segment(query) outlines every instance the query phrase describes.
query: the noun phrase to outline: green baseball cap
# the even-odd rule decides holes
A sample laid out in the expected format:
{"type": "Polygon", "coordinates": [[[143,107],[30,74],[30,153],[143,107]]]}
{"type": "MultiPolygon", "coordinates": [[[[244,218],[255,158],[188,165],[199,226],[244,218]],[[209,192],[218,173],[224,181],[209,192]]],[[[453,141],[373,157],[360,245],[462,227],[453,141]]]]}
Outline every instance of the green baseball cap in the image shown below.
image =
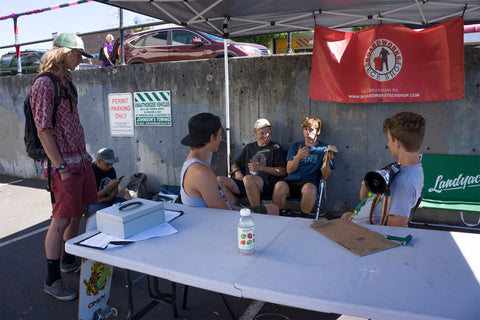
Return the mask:
{"type": "Polygon", "coordinates": [[[83,42],[81,38],[76,35],[72,33],[61,33],[55,38],[54,42],[54,46],[60,47],[64,47],[72,49],[77,50],[84,56],[90,58],[94,57],[85,51],[83,42]]]}

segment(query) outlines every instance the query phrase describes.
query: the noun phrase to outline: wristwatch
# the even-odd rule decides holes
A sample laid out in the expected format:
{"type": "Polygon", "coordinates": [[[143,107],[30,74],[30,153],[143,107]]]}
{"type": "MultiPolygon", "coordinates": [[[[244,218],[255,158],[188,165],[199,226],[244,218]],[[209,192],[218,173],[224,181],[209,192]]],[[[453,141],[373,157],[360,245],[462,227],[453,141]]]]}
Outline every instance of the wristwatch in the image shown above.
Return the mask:
{"type": "Polygon", "coordinates": [[[57,169],[56,167],[56,171],[58,171],[63,170],[67,168],[67,165],[65,163],[61,164],[57,169]]]}

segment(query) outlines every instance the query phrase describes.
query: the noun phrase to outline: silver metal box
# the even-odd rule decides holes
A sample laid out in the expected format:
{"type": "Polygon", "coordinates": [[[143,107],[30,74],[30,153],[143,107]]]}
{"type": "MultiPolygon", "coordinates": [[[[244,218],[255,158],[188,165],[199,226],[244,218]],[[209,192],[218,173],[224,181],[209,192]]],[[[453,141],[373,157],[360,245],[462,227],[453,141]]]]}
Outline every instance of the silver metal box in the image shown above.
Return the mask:
{"type": "Polygon", "coordinates": [[[164,209],[164,205],[162,202],[158,202],[147,200],[140,198],[135,198],[109,207],[98,211],[96,215],[97,225],[98,230],[111,235],[125,239],[137,234],[165,221],[164,209]]]}

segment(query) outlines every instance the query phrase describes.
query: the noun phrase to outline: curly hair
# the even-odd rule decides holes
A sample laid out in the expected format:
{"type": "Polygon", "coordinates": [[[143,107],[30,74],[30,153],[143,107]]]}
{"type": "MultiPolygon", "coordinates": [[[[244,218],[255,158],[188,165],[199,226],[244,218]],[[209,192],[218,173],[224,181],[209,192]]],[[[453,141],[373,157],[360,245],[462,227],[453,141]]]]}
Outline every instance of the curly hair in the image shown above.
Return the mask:
{"type": "Polygon", "coordinates": [[[64,47],[58,47],[54,46],[53,48],[42,56],[41,61],[40,72],[52,71],[59,76],[62,77],[69,73],[69,71],[65,63],[65,57],[72,49],[64,47]]]}
{"type": "Polygon", "coordinates": [[[408,152],[419,152],[425,133],[425,124],[426,122],[422,115],[410,112],[400,112],[384,120],[383,125],[383,133],[390,133],[392,139],[396,139],[399,140],[408,152]]]}
{"type": "Polygon", "coordinates": [[[319,132],[322,128],[322,121],[318,118],[312,118],[306,117],[302,120],[301,124],[302,128],[305,128],[312,127],[318,130],[319,132]]]}

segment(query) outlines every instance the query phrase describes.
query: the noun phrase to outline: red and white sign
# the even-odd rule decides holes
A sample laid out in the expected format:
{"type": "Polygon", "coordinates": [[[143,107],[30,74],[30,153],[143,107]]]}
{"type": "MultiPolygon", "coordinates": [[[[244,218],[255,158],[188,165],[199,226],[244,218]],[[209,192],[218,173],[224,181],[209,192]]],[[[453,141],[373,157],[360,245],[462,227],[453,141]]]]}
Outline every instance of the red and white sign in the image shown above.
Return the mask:
{"type": "Polygon", "coordinates": [[[314,45],[310,86],[310,99],[317,100],[356,103],[380,102],[456,100],[464,97],[463,18],[457,17],[421,31],[416,31],[402,26],[387,24],[378,25],[356,32],[342,32],[319,26],[315,26],[314,45]]]}
{"type": "Polygon", "coordinates": [[[118,93],[114,94],[108,94],[108,102],[110,125],[110,135],[113,137],[133,137],[134,135],[133,105],[132,96],[130,93],[118,93]]]}

